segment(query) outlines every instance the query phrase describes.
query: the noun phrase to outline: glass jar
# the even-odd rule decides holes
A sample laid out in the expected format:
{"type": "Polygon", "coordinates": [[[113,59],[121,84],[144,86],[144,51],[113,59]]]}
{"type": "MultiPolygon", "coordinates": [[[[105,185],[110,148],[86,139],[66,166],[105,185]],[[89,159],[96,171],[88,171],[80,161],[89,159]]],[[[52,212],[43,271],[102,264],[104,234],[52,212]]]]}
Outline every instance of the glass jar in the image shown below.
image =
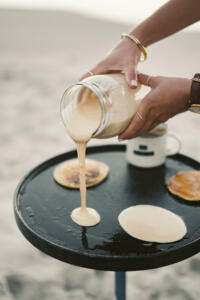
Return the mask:
{"type": "Polygon", "coordinates": [[[131,89],[128,85],[123,74],[106,74],[104,75],[97,75],[91,76],[71,86],[64,93],[61,102],[61,113],[64,124],[66,125],[74,110],[80,103],[89,97],[95,97],[98,99],[101,109],[101,119],[98,127],[91,137],[97,138],[109,138],[120,134],[127,128],[133,116],[136,112],[140,99],[138,93],[140,86],[135,89],[131,89]]]}

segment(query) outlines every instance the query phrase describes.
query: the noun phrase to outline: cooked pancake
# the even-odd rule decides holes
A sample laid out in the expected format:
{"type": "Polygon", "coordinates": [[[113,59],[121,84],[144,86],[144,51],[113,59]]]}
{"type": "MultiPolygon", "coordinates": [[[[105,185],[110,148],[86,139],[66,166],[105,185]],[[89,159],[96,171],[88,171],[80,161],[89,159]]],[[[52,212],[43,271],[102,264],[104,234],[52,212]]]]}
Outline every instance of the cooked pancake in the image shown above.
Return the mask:
{"type": "MultiPolygon", "coordinates": [[[[54,178],[59,184],[68,188],[75,189],[79,189],[80,185],[79,178],[79,163],[77,159],[73,159],[75,160],[69,160],[64,162],[57,166],[54,170],[54,175],[53,173],[54,178]]],[[[86,186],[89,187],[95,186],[101,183],[108,175],[109,171],[109,167],[104,163],[98,161],[87,159],[86,160],[86,186]]]]}
{"type": "Polygon", "coordinates": [[[200,171],[184,171],[186,172],[182,172],[178,173],[170,178],[169,177],[168,184],[168,189],[171,193],[184,199],[184,200],[193,201],[200,201],[200,171]]]}

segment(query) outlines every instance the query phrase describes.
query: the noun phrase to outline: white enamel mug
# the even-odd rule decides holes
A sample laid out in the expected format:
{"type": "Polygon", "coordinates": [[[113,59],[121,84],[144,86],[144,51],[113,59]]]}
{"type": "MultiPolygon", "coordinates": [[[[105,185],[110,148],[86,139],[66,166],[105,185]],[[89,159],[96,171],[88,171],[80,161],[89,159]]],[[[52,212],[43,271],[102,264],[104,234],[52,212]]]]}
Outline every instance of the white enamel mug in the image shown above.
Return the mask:
{"type": "Polygon", "coordinates": [[[154,128],[149,134],[142,136],[129,140],[127,144],[126,157],[128,162],[133,165],[139,167],[146,168],[150,168],[159,166],[165,163],[166,157],[168,156],[177,154],[181,148],[181,143],[179,139],[175,136],[168,133],[167,124],[163,123],[154,128]]]}

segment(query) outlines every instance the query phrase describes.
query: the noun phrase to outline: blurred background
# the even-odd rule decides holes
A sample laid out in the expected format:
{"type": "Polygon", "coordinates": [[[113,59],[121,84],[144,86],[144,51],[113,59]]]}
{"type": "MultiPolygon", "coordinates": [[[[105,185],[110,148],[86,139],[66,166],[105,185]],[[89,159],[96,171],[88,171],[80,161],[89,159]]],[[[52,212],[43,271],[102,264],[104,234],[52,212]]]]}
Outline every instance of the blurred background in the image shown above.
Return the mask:
{"type": "MultiPolygon", "coordinates": [[[[0,0],[0,120],[2,121],[0,133],[0,154],[1,160],[0,181],[0,300],[25,300],[102,299],[114,299],[113,292],[113,273],[83,269],[59,262],[43,254],[31,246],[20,233],[14,221],[12,202],[14,191],[21,177],[32,168],[47,158],[74,148],[72,141],[67,137],[59,115],[59,103],[63,92],[69,84],[73,83],[107,53],[110,48],[119,40],[121,33],[128,31],[167,1],[161,0],[100,0],[59,0],[55,1],[41,0],[0,0]]],[[[200,256],[198,255],[176,265],[150,271],[128,273],[128,284],[127,289],[128,299],[137,299],[144,300],[148,299],[195,300],[200,298],[199,282],[200,268],[200,256]]],[[[139,70],[152,75],[166,75],[187,77],[191,78],[195,73],[200,71],[199,57],[200,49],[200,25],[196,24],[148,48],[149,58],[144,64],[139,64],[139,70]]],[[[200,116],[187,112],[175,117],[168,122],[170,132],[175,134],[182,140],[182,148],[181,152],[200,160],[200,141],[199,136],[200,116]]],[[[117,142],[116,138],[102,141],[92,140],[89,144],[117,142]]]]}

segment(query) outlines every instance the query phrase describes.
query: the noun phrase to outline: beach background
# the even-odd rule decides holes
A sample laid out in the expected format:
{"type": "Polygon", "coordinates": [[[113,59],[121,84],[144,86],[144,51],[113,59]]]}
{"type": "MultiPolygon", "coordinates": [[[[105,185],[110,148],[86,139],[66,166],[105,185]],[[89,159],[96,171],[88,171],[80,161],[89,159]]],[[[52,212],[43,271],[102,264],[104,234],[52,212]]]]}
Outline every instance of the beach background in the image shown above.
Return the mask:
{"type": "MultiPolygon", "coordinates": [[[[52,6],[46,1],[37,1],[33,2],[29,1],[8,1],[0,1],[0,118],[1,122],[0,139],[1,146],[0,151],[1,162],[0,175],[0,300],[32,300],[97,299],[101,300],[114,299],[113,285],[114,279],[113,273],[84,269],[60,262],[40,252],[27,242],[18,229],[15,222],[13,212],[13,193],[19,181],[24,174],[41,162],[53,156],[74,148],[74,144],[67,136],[61,121],[59,111],[59,103],[63,92],[69,84],[76,82],[80,76],[92,67],[119,39],[121,33],[126,32],[137,23],[166,1],[152,1],[153,5],[148,9],[149,1],[125,1],[127,9],[120,14],[122,1],[111,1],[112,5],[102,1],[86,1],[89,8],[84,10],[81,1],[77,1],[75,7],[72,1],[56,1],[52,6]],[[131,8],[134,13],[131,20],[131,8]]],[[[127,292],[128,299],[153,300],[159,299],[166,300],[197,300],[200,296],[199,282],[200,268],[200,256],[198,254],[182,262],[171,266],[153,270],[128,273],[127,292]]],[[[139,65],[139,70],[152,75],[163,75],[192,77],[194,73],[199,72],[200,35],[199,26],[196,25],[148,48],[149,58],[145,63],[139,65]]],[[[168,122],[169,131],[179,137],[182,142],[182,152],[200,161],[200,140],[199,136],[200,116],[187,112],[175,117],[168,122]]],[[[117,138],[106,140],[92,140],[89,144],[116,143],[117,138]]]]}

